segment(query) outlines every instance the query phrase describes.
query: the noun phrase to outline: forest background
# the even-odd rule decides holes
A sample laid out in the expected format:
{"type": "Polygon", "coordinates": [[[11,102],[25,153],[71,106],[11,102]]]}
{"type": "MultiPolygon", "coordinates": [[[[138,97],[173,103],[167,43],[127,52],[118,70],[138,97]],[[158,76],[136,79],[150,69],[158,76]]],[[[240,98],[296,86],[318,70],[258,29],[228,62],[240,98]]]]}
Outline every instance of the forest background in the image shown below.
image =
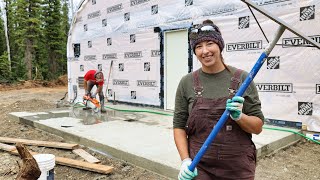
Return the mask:
{"type": "Polygon", "coordinates": [[[67,74],[67,57],[66,57],[68,33],[71,19],[70,16],[69,0],[3,0],[1,9],[0,30],[0,83],[11,83],[26,80],[52,80],[62,75],[67,74]]]}

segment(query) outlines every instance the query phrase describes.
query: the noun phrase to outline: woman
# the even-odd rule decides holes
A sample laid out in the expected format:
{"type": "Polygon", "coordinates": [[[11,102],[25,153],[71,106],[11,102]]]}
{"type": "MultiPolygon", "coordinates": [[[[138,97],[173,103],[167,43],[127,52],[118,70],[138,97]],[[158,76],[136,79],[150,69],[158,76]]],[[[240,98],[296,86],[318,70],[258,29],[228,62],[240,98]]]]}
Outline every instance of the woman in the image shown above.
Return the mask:
{"type": "Polygon", "coordinates": [[[251,83],[243,97],[237,96],[233,97],[240,84],[244,81],[248,73],[241,70],[225,64],[221,53],[224,47],[224,42],[219,29],[211,20],[205,20],[200,24],[191,29],[189,37],[191,46],[195,54],[202,65],[200,69],[183,77],[180,82],[176,92],[174,119],[173,121],[175,142],[182,161],[178,179],[185,180],[196,178],[201,180],[224,179],[254,179],[256,163],[256,149],[254,144],[251,139],[253,134],[259,134],[262,130],[264,117],[261,111],[261,105],[255,85],[251,83]],[[188,169],[188,167],[217,122],[226,109],[230,110],[230,116],[210,146],[193,172],[188,169]]]}

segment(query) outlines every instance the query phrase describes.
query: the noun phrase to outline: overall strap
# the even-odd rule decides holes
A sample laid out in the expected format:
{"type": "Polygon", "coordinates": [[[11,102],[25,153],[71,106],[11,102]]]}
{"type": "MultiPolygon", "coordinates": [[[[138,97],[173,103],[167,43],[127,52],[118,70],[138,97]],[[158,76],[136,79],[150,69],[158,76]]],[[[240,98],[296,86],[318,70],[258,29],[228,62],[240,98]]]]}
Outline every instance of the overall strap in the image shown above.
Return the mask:
{"type": "Polygon", "coordinates": [[[192,74],[193,78],[193,84],[194,92],[196,97],[202,97],[203,87],[202,85],[201,87],[201,83],[199,77],[199,73],[200,69],[197,69],[199,70],[193,72],[192,74]]]}
{"type": "Polygon", "coordinates": [[[233,95],[232,96],[236,94],[237,90],[238,90],[239,84],[241,81],[240,79],[242,71],[241,69],[236,69],[235,73],[234,73],[232,78],[231,76],[231,79],[229,91],[229,95],[233,95]]]}

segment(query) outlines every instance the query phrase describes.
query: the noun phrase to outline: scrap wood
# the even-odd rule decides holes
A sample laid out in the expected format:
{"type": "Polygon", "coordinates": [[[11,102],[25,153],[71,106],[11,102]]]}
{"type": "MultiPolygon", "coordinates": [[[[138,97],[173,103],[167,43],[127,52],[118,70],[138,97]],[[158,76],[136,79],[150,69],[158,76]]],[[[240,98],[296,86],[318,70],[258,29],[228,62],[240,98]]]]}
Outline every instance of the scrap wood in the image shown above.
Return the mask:
{"type": "Polygon", "coordinates": [[[81,149],[76,149],[72,150],[72,152],[80,156],[88,162],[91,163],[98,163],[102,162],[90,154],[86,151],[80,148],[81,149]]]}
{"type": "Polygon", "coordinates": [[[16,138],[0,137],[0,142],[5,143],[13,143],[13,144],[17,143],[21,143],[27,145],[32,145],[39,146],[50,147],[62,149],[74,149],[79,148],[79,145],[77,144],[64,143],[58,142],[40,141],[35,140],[21,139],[16,138]]]}
{"type": "MultiPolygon", "coordinates": [[[[108,174],[112,172],[114,168],[112,166],[108,166],[100,164],[94,164],[87,162],[80,161],[78,160],[74,160],[69,158],[59,157],[56,156],[55,159],[56,164],[58,164],[76,168],[86,170],[100,173],[104,174],[108,174]]],[[[6,145],[3,149],[1,145],[0,148],[1,149],[15,155],[19,155],[19,153],[18,152],[14,146],[6,145]],[[13,147],[16,150],[12,150],[13,147]]],[[[38,153],[29,151],[33,155],[38,154],[38,153]]],[[[1,142],[0,145],[2,144],[1,142]]]]}
{"type": "Polygon", "coordinates": [[[16,147],[9,145],[1,143],[0,144],[0,149],[8,152],[15,151],[16,149],[16,147]]]}
{"type": "Polygon", "coordinates": [[[36,180],[40,177],[41,173],[41,171],[36,161],[25,146],[20,143],[19,142],[16,146],[16,148],[23,162],[23,164],[21,167],[16,179],[19,180],[36,180]]]}
{"type": "Polygon", "coordinates": [[[61,165],[64,165],[73,167],[86,170],[97,172],[104,174],[108,174],[112,172],[114,168],[112,166],[108,166],[99,164],[93,164],[88,162],[78,161],[80,160],[75,160],[67,158],[60,157],[56,157],[56,162],[61,165]]]}

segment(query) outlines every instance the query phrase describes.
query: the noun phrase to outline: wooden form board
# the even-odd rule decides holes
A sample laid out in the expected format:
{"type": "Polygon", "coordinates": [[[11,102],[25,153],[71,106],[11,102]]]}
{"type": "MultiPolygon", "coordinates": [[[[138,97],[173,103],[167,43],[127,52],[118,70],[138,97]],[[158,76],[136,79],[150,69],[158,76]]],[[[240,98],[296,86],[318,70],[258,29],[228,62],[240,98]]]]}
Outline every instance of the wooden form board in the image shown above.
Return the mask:
{"type": "Polygon", "coordinates": [[[6,144],[0,143],[0,149],[6,151],[11,152],[16,150],[17,149],[13,146],[8,145],[6,144]]]}
{"type": "Polygon", "coordinates": [[[4,137],[0,137],[0,142],[5,143],[21,143],[27,145],[32,145],[39,146],[50,147],[62,149],[74,149],[79,148],[79,145],[77,144],[64,143],[58,142],[42,141],[32,140],[22,139],[12,138],[4,137]]]}
{"type": "Polygon", "coordinates": [[[72,151],[72,152],[80,156],[88,162],[91,163],[98,163],[102,162],[90,154],[86,151],[82,149],[75,149],[73,150],[72,151]]]}
{"type": "MultiPolygon", "coordinates": [[[[80,161],[78,160],[74,160],[69,158],[59,157],[56,156],[55,159],[56,164],[63,165],[80,169],[96,172],[104,174],[108,174],[112,172],[114,168],[112,166],[108,166],[99,164],[94,164],[87,162],[80,161]]],[[[15,155],[19,155],[18,151],[16,150],[15,146],[12,146],[0,143],[0,149],[1,149],[15,155]]],[[[37,154],[39,153],[28,151],[33,155],[37,154]]]]}

